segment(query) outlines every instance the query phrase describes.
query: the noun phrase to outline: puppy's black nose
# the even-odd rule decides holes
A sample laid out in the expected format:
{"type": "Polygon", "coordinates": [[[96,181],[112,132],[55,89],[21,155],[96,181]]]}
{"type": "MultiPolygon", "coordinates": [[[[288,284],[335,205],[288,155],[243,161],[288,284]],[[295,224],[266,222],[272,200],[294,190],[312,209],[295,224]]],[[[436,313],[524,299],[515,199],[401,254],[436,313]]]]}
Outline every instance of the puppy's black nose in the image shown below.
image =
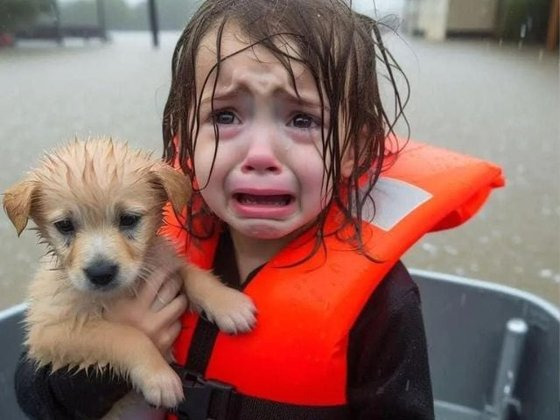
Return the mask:
{"type": "Polygon", "coordinates": [[[118,272],[119,267],[111,262],[105,261],[99,261],[92,264],[87,268],[83,270],[90,282],[97,286],[105,286],[112,282],[118,272]]]}

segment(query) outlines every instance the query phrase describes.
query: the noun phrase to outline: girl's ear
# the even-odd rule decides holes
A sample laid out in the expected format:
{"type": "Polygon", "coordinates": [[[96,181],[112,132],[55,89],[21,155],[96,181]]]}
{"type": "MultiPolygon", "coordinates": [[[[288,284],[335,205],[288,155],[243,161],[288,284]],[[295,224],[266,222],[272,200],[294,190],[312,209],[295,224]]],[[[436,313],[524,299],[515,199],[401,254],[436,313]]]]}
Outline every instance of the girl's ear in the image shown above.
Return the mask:
{"type": "Polygon", "coordinates": [[[163,188],[175,212],[179,214],[187,204],[192,194],[192,188],[190,180],[182,173],[165,164],[159,164],[152,171],[156,177],[157,181],[163,188]]]}
{"type": "Polygon", "coordinates": [[[36,189],[36,184],[33,182],[28,180],[24,180],[12,186],[4,193],[3,202],[4,209],[13,225],[15,226],[18,236],[19,236],[26,226],[31,212],[32,197],[36,189]]]}
{"type": "Polygon", "coordinates": [[[351,176],[354,166],[355,159],[354,158],[354,153],[353,151],[350,147],[344,154],[342,158],[341,165],[341,174],[343,178],[348,178],[351,176]]]}
{"type": "MultiPolygon", "coordinates": [[[[355,156],[355,149],[354,144],[350,143],[344,153],[342,157],[341,164],[341,174],[343,178],[348,178],[351,176],[356,164],[356,159],[361,158],[355,156]]],[[[365,126],[360,130],[359,134],[357,149],[361,151],[368,140],[368,135],[365,126]]],[[[358,164],[362,164],[362,162],[358,162],[358,164]]]]}

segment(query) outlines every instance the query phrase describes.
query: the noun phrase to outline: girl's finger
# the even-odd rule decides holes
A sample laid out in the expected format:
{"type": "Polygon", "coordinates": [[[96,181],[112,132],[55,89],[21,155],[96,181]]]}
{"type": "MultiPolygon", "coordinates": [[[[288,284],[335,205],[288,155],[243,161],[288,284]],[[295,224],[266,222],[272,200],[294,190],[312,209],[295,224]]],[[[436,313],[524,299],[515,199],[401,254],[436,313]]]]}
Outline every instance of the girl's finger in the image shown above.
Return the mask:
{"type": "Polygon", "coordinates": [[[173,323],[179,320],[180,316],[186,311],[188,304],[186,297],[182,294],[180,294],[176,297],[156,314],[154,314],[158,317],[157,324],[161,326],[161,328],[166,328],[173,323]]]}
{"type": "Polygon", "coordinates": [[[165,352],[170,349],[170,348],[180,333],[182,328],[181,321],[176,321],[167,329],[165,331],[161,336],[158,345],[157,345],[161,352],[165,352]]]}
{"type": "Polygon", "coordinates": [[[178,274],[168,277],[160,288],[155,297],[152,303],[151,307],[152,311],[156,312],[160,310],[164,307],[176,297],[180,289],[181,289],[182,281],[178,274]]]}
{"type": "Polygon", "coordinates": [[[150,274],[144,281],[142,285],[138,294],[138,299],[148,306],[150,306],[154,300],[160,288],[168,276],[169,275],[168,271],[162,269],[158,269],[150,274]]]}

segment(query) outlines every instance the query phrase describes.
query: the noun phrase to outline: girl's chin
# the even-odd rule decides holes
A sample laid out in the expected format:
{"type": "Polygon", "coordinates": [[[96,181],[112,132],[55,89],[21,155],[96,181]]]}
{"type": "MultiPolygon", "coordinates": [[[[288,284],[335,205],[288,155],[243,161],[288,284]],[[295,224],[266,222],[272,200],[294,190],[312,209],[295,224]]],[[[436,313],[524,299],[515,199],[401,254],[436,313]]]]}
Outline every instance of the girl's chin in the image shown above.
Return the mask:
{"type": "Polygon", "coordinates": [[[237,232],[236,233],[241,235],[248,239],[254,240],[273,241],[281,241],[284,245],[298,236],[310,226],[310,223],[293,223],[274,221],[254,220],[252,221],[244,221],[240,223],[233,223],[228,226],[237,232]]]}
{"type": "Polygon", "coordinates": [[[293,232],[293,229],[283,228],[276,226],[272,226],[266,223],[257,223],[253,224],[248,224],[248,226],[240,226],[240,229],[235,229],[241,234],[249,238],[261,240],[272,240],[281,239],[289,235],[293,232]]]}

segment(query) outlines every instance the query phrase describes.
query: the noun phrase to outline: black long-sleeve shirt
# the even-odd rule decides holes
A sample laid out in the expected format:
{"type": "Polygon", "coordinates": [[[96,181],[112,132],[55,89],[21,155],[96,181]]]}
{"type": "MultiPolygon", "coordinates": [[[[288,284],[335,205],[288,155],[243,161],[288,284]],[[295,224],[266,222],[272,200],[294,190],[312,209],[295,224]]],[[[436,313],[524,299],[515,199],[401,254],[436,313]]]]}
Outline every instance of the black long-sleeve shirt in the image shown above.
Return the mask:
{"type": "MultiPolygon", "coordinates": [[[[421,309],[419,292],[403,264],[399,262],[388,273],[370,297],[352,328],[349,336],[347,394],[352,419],[387,420],[428,420],[434,418],[432,392],[429,372],[426,342],[421,309]]],[[[73,374],[61,370],[51,374],[48,366],[36,371],[33,362],[21,357],[15,376],[16,393],[19,403],[25,413],[32,418],[42,419],[100,418],[108,411],[113,403],[130,391],[130,385],[123,380],[117,380],[109,374],[88,376],[84,371],[73,374]]],[[[215,259],[215,273],[228,281],[229,286],[240,288],[237,266],[233,255],[230,239],[221,240],[215,259]]],[[[257,273],[258,268],[249,277],[248,282],[257,273]]]]}

